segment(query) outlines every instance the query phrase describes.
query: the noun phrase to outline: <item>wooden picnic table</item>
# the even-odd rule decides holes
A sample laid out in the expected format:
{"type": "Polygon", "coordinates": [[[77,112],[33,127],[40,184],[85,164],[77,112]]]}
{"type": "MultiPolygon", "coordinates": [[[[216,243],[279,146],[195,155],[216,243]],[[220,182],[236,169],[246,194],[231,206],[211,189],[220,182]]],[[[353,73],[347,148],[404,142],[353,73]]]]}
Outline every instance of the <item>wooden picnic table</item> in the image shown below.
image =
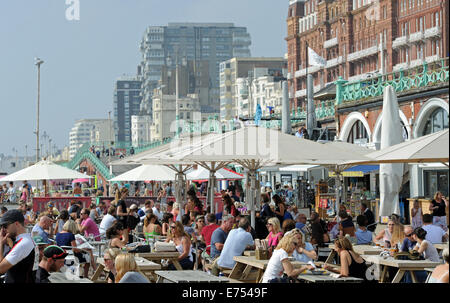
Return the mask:
{"type": "Polygon", "coordinates": [[[399,269],[391,283],[399,283],[403,277],[406,272],[409,271],[411,275],[413,283],[417,283],[417,280],[415,276],[414,271],[422,271],[428,268],[434,268],[442,263],[438,262],[434,262],[427,260],[401,260],[395,259],[391,257],[384,258],[380,256],[370,255],[362,255],[361,257],[368,262],[376,264],[380,266],[380,273],[381,273],[379,282],[383,284],[386,280],[387,268],[392,267],[399,269]]]}
{"type": "MultiPolygon", "coordinates": [[[[138,268],[139,272],[140,271],[151,280],[156,281],[155,270],[159,270],[161,269],[161,265],[154,262],[148,260],[144,258],[135,256],[135,260],[137,264],[138,268]]],[[[92,281],[96,281],[105,267],[104,259],[102,258],[97,258],[97,262],[98,266],[96,271],[91,279],[92,281]]]]}
{"type": "Polygon", "coordinates": [[[446,243],[434,243],[433,246],[439,251],[441,251],[445,249],[445,248],[449,248],[449,244],[448,242],[446,243]]]}
{"type": "Polygon", "coordinates": [[[72,280],[67,278],[67,277],[64,273],[60,272],[53,272],[51,273],[50,274],[49,279],[51,283],[94,283],[89,279],[76,277],[77,279],[72,280]]]}
{"type": "Polygon", "coordinates": [[[164,281],[168,281],[174,283],[228,283],[231,281],[225,277],[218,277],[214,276],[202,271],[196,270],[185,270],[181,272],[179,271],[158,271],[160,270],[154,272],[157,276],[157,283],[161,283],[164,281]]]}
{"type": "Polygon", "coordinates": [[[247,250],[245,251],[244,251],[243,255],[246,256],[255,256],[255,251],[253,250],[247,250]]]}
{"type": "MultiPolygon", "coordinates": [[[[265,270],[266,270],[269,260],[257,260],[255,256],[236,256],[233,258],[236,262],[229,276],[229,278],[238,280],[244,282],[253,283],[257,283],[261,280],[265,270]]],[[[307,264],[302,262],[296,261],[290,261],[294,268],[299,268],[303,266],[307,264]]]]}
{"type": "Polygon", "coordinates": [[[160,252],[140,253],[135,253],[136,258],[137,257],[141,257],[154,262],[161,264],[161,260],[166,259],[171,260],[177,270],[183,270],[178,260],[178,258],[180,255],[180,253],[176,251],[177,252],[160,252]]]}
{"type": "MultiPolygon", "coordinates": [[[[353,250],[360,255],[378,255],[384,250],[380,247],[379,247],[371,245],[353,245],[353,250]]],[[[334,244],[329,244],[328,246],[331,250],[331,251],[325,262],[326,263],[330,263],[334,258],[336,254],[336,252],[334,249],[334,244]]]]}
{"type": "Polygon", "coordinates": [[[317,275],[310,273],[309,274],[307,270],[307,273],[303,273],[298,276],[297,279],[300,280],[312,283],[359,283],[363,282],[363,279],[351,277],[341,277],[337,278],[335,277],[331,274],[323,274],[317,275]]]}

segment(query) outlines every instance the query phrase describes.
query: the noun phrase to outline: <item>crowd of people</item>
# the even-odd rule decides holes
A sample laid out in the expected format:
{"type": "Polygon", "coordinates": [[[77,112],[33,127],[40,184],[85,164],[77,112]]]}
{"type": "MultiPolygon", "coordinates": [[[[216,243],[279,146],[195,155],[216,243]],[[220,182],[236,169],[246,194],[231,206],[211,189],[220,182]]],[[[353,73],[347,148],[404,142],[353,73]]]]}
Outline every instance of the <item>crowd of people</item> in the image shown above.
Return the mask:
{"type": "MultiPolygon", "coordinates": [[[[255,239],[266,241],[270,259],[262,280],[266,282],[289,282],[305,269],[314,269],[312,264],[295,270],[290,260],[297,260],[305,263],[320,260],[319,249],[333,242],[340,259],[339,275],[366,279],[367,264],[353,249],[353,245],[366,244],[383,246],[390,249],[391,253],[414,251],[425,259],[438,262],[441,258],[432,244],[448,241],[448,230],[441,215],[449,204],[439,192],[430,207],[431,214],[423,214],[417,203],[412,210],[412,225],[403,226],[399,217],[392,214],[386,228],[375,234],[375,216],[364,202],[355,222],[343,205],[334,220],[326,222],[314,211],[307,215],[287,200],[289,196],[270,192],[261,194],[261,208],[257,211],[255,229],[251,226],[248,214],[243,213],[239,203],[243,195],[234,184],[221,192],[222,203],[221,212],[211,213],[198,197],[200,190],[193,186],[187,192],[187,199],[185,204],[162,198],[172,193],[171,182],[159,189],[158,199],[147,199],[143,205],[126,204],[130,191],[130,186],[111,186],[115,199],[108,204],[101,200],[86,206],[75,198],[84,194],[78,184],[74,187],[74,198],[66,208],[57,209],[52,201],[48,203],[45,211],[36,214],[28,199],[20,200],[18,210],[2,210],[0,221],[0,275],[5,282],[31,282],[42,283],[49,282],[50,273],[58,271],[64,266],[64,260],[70,251],[84,270],[79,275],[86,278],[96,269],[95,257],[92,249],[83,245],[83,242],[106,240],[106,248],[103,258],[108,272],[107,281],[112,283],[137,282],[148,282],[147,278],[138,271],[133,255],[129,252],[136,249],[135,241],[142,245],[147,245],[156,239],[164,238],[166,242],[172,242],[179,253],[178,261],[183,269],[199,269],[218,276],[231,270],[235,264],[234,256],[242,255],[245,250],[255,249],[255,239]],[[29,233],[25,227],[32,227],[29,233]]],[[[434,281],[448,281],[448,250],[442,254],[447,263],[437,268],[434,281]]],[[[22,190],[27,197],[28,183],[24,182],[22,190]]],[[[324,265],[327,270],[336,271],[334,266],[324,265]]],[[[174,265],[169,262],[168,269],[175,269],[174,265]]],[[[409,282],[407,274],[404,281],[409,282]]]]}

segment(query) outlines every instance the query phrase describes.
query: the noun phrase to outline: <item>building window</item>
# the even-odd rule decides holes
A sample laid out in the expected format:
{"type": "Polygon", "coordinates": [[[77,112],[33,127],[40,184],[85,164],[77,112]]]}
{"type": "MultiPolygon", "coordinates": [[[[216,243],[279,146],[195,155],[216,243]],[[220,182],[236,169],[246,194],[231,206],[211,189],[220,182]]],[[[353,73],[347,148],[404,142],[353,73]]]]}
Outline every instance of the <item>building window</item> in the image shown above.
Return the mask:
{"type": "Polygon", "coordinates": [[[368,142],[368,135],[366,130],[362,122],[363,121],[357,120],[352,127],[348,137],[347,140],[348,143],[355,143],[358,141],[364,141],[364,138],[367,144],[368,142]]]}
{"type": "Polygon", "coordinates": [[[434,197],[434,194],[439,190],[444,196],[448,196],[448,171],[444,170],[424,170],[424,176],[423,180],[424,184],[424,197],[434,197]]]}
{"type": "Polygon", "coordinates": [[[428,119],[425,125],[422,135],[426,135],[440,131],[444,129],[449,128],[449,117],[447,112],[442,108],[435,109],[428,119]]]}

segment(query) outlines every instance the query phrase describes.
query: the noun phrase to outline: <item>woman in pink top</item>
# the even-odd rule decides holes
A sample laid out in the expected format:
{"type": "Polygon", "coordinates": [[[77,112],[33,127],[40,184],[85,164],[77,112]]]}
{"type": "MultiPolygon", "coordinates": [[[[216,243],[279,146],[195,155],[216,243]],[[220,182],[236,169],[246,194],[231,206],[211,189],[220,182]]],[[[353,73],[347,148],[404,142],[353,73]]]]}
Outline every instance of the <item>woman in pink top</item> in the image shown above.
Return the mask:
{"type": "Polygon", "coordinates": [[[266,239],[268,243],[270,254],[273,250],[278,244],[283,236],[282,231],[281,233],[280,221],[275,217],[271,217],[273,218],[269,218],[267,224],[267,228],[269,232],[269,234],[266,239]]]}

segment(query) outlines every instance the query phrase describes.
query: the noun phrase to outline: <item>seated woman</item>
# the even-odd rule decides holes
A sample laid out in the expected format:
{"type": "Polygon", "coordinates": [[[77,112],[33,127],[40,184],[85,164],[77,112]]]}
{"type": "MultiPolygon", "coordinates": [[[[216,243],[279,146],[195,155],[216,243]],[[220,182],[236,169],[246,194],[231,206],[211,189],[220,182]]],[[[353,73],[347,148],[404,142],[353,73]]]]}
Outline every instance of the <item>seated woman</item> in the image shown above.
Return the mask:
{"type": "MultiPolygon", "coordinates": [[[[316,260],[317,256],[317,254],[314,248],[311,243],[304,241],[304,236],[302,232],[298,229],[296,228],[287,233],[289,234],[293,234],[297,237],[298,243],[296,250],[294,250],[293,255],[294,258],[298,261],[306,263],[310,261],[312,261],[316,260]]],[[[287,235],[286,233],[285,236],[287,235]]]]}
{"type": "Polygon", "coordinates": [[[55,239],[56,245],[62,247],[67,246],[71,246],[75,257],[78,258],[80,264],[84,264],[84,277],[87,279],[90,267],[89,260],[95,270],[94,258],[92,250],[81,250],[77,248],[77,243],[75,237],[76,234],[79,234],[79,230],[77,224],[72,220],[68,220],[64,225],[62,231],[56,234],[55,239]]]}
{"type": "Polygon", "coordinates": [[[340,276],[347,277],[352,277],[364,279],[365,281],[367,280],[366,275],[367,270],[367,266],[364,259],[360,255],[353,251],[352,245],[350,241],[347,237],[340,237],[334,241],[335,248],[334,249],[338,254],[340,258],[341,266],[340,271],[338,271],[334,268],[325,263],[323,266],[323,268],[340,274],[340,276]]]}
{"type": "Polygon", "coordinates": [[[266,269],[263,276],[262,283],[288,283],[288,277],[296,277],[302,272],[307,269],[313,269],[314,267],[310,265],[303,266],[295,270],[288,258],[296,249],[299,243],[297,237],[294,233],[290,233],[283,237],[280,242],[275,249],[269,261],[266,269]],[[283,272],[286,273],[287,277],[283,277],[283,272]]]}
{"type": "Polygon", "coordinates": [[[405,238],[404,228],[403,224],[399,223],[396,223],[394,226],[392,234],[390,244],[391,242],[391,248],[395,249],[398,251],[400,251],[403,245],[403,241],[405,238]]]}
{"type": "Polygon", "coordinates": [[[378,241],[382,240],[384,242],[384,246],[388,248],[390,248],[391,244],[392,232],[393,234],[395,224],[394,220],[390,219],[388,222],[388,226],[387,228],[382,230],[375,238],[375,241],[378,241]]]}
{"type": "Polygon", "coordinates": [[[442,254],[445,264],[439,265],[435,268],[429,280],[428,279],[428,283],[449,283],[449,249],[448,247],[443,250],[442,254]]]}
{"type": "Polygon", "coordinates": [[[117,272],[115,266],[115,260],[116,256],[120,254],[120,250],[116,248],[108,248],[104,253],[104,261],[105,267],[108,271],[107,278],[107,282],[110,283],[115,283],[115,278],[117,274],[117,272]]]}
{"type": "Polygon", "coordinates": [[[110,239],[108,247],[110,248],[127,249],[132,249],[126,246],[127,243],[123,236],[125,230],[121,222],[117,221],[106,231],[106,235],[107,239],[110,239]]]}
{"type": "Polygon", "coordinates": [[[115,267],[117,274],[115,278],[115,283],[149,283],[149,281],[138,269],[137,264],[135,260],[133,255],[128,253],[120,253],[115,259],[115,267]]]}
{"type": "Polygon", "coordinates": [[[339,213],[340,220],[339,227],[339,236],[343,237],[347,235],[351,237],[355,237],[355,227],[353,223],[351,218],[346,211],[341,210],[339,213]]]}
{"type": "Polygon", "coordinates": [[[437,250],[433,245],[432,243],[427,240],[425,240],[427,233],[425,230],[420,227],[419,227],[414,230],[413,234],[413,238],[417,243],[414,249],[415,250],[419,252],[419,254],[423,254],[424,258],[433,262],[440,262],[439,254],[438,254],[437,250]]]}
{"type": "Polygon", "coordinates": [[[144,235],[146,240],[153,239],[156,237],[154,236],[160,236],[162,232],[162,228],[159,224],[157,216],[152,213],[148,213],[150,214],[147,214],[144,220],[144,225],[143,229],[144,235]]]}
{"type": "Polygon", "coordinates": [[[162,225],[162,234],[163,236],[167,236],[168,234],[170,224],[174,222],[174,217],[172,213],[165,213],[163,214],[162,225]]]}
{"type": "Polygon", "coordinates": [[[266,240],[268,241],[269,251],[272,252],[276,248],[281,239],[282,239],[283,235],[281,231],[280,222],[277,217],[271,217],[273,218],[269,218],[266,225],[269,232],[268,237],[267,235],[266,240]]]}
{"type": "MultiPolygon", "coordinates": [[[[178,260],[180,264],[183,269],[193,269],[193,262],[192,247],[190,237],[184,230],[184,227],[181,222],[178,221],[170,224],[170,232],[166,242],[174,241],[173,242],[175,245],[177,250],[180,254],[178,260]]],[[[174,270],[176,269],[173,264],[169,264],[168,270],[174,270]]]]}

